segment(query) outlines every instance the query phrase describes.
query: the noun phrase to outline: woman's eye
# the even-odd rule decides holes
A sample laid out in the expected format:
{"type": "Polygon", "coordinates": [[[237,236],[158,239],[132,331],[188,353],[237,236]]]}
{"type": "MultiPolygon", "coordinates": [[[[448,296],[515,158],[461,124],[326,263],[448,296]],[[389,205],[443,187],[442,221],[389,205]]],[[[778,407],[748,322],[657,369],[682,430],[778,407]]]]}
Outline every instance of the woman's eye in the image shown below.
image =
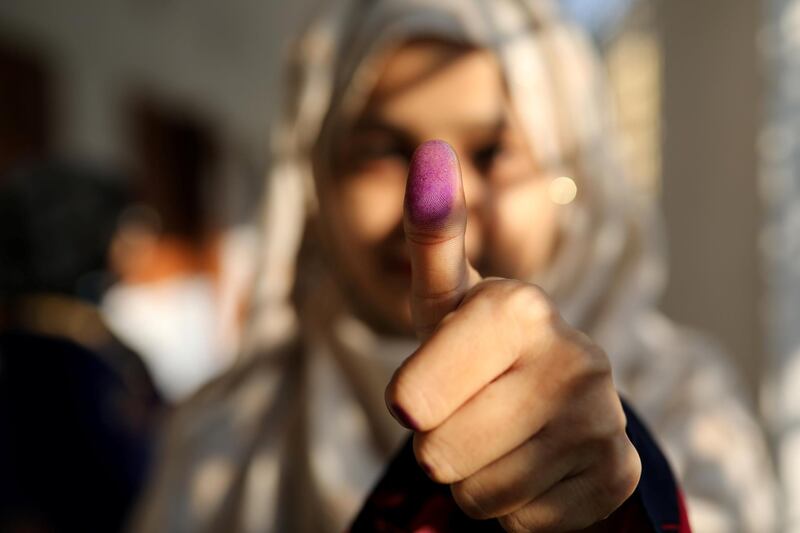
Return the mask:
{"type": "Polygon", "coordinates": [[[362,156],[366,159],[380,159],[394,157],[405,157],[405,151],[399,145],[392,143],[385,144],[381,143],[379,144],[368,144],[362,148],[362,156]]]}
{"type": "Polygon", "coordinates": [[[494,142],[485,146],[474,152],[473,159],[474,164],[478,171],[484,174],[490,173],[496,160],[503,152],[503,146],[498,142],[494,142]]]}
{"type": "Polygon", "coordinates": [[[488,144],[473,152],[473,163],[476,170],[488,181],[498,184],[507,184],[528,176],[536,175],[535,167],[525,147],[515,140],[499,139],[498,141],[488,144]]]}
{"type": "Polygon", "coordinates": [[[357,142],[352,145],[351,150],[351,164],[358,168],[378,164],[388,163],[397,164],[407,164],[413,152],[413,148],[408,148],[402,143],[391,140],[371,139],[367,139],[362,142],[357,142]]]}

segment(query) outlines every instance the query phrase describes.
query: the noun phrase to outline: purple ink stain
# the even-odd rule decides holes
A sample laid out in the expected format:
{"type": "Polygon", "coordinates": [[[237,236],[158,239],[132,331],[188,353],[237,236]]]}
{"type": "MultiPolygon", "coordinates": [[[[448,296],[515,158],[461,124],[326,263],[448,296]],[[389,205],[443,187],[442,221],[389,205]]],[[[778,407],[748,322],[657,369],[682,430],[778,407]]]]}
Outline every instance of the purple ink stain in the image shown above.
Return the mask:
{"type": "Polygon", "coordinates": [[[409,222],[420,228],[437,229],[445,225],[454,204],[458,183],[458,162],[454,151],[445,141],[433,140],[421,144],[415,151],[411,160],[405,196],[405,207],[409,222]]]}

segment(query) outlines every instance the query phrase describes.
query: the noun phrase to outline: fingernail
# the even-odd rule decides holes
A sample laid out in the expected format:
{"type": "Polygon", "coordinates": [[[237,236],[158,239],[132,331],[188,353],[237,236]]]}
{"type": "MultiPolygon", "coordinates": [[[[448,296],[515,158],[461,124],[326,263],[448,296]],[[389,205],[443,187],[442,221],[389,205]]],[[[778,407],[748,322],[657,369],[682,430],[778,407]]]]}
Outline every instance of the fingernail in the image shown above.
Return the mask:
{"type": "Polygon", "coordinates": [[[455,153],[447,142],[439,140],[432,140],[424,143],[417,148],[411,160],[405,198],[406,210],[409,221],[417,227],[427,229],[436,229],[445,225],[454,204],[458,185],[458,162],[455,153]]]}
{"type": "Polygon", "coordinates": [[[395,418],[404,426],[415,431],[417,430],[417,426],[412,417],[400,406],[394,403],[390,407],[390,411],[395,418]]]}

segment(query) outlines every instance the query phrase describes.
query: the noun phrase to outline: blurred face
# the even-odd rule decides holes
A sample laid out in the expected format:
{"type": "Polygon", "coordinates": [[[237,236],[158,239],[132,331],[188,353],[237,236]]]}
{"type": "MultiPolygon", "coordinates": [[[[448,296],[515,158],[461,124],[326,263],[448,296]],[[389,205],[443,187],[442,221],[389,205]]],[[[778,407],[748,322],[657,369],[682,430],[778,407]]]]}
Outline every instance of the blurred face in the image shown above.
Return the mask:
{"type": "Polygon", "coordinates": [[[459,156],[468,211],[466,246],[469,259],[482,275],[528,279],[547,264],[554,250],[557,232],[557,206],[548,195],[550,179],[537,167],[533,151],[508,100],[499,68],[492,53],[431,40],[406,44],[387,56],[380,68],[379,79],[364,109],[348,130],[337,134],[333,168],[317,170],[320,201],[318,228],[328,248],[339,275],[361,316],[385,332],[404,333],[412,332],[409,306],[410,266],[403,234],[403,200],[409,160],[418,143],[437,138],[450,142],[459,156]]]}

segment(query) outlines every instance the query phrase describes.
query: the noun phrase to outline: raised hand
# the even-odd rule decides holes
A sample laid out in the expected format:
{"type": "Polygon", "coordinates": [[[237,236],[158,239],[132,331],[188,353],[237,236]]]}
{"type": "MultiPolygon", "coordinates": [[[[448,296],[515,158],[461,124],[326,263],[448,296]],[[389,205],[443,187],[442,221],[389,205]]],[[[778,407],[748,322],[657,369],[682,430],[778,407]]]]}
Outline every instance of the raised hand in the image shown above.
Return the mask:
{"type": "Polygon", "coordinates": [[[464,243],[467,213],[457,155],[443,140],[421,144],[412,158],[405,196],[404,228],[412,266],[411,306],[415,328],[423,343],[395,373],[386,391],[387,404],[397,420],[415,431],[414,450],[418,462],[434,481],[450,485],[457,504],[472,518],[497,518],[507,531],[572,531],[586,528],[608,516],[634,492],[641,470],[638,454],[625,434],[625,418],[612,378],[608,357],[588,337],[566,324],[547,295],[535,285],[507,279],[482,279],[466,259],[464,243]]]}

